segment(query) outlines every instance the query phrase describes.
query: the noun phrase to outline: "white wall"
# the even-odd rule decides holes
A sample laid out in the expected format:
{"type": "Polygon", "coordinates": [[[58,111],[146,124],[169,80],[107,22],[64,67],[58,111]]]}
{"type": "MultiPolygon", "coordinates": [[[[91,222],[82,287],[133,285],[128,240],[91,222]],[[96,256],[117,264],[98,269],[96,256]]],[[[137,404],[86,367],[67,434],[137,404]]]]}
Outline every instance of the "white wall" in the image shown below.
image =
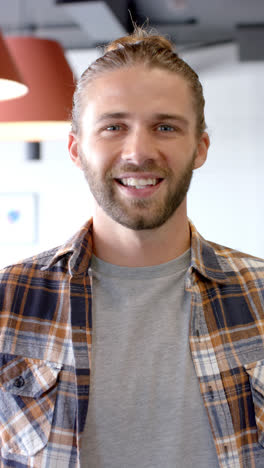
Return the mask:
{"type": "MultiPolygon", "coordinates": [[[[204,87],[206,102],[206,118],[211,139],[211,147],[206,165],[195,173],[189,195],[189,215],[204,237],[223,244],[264,257],[264,248],[262,240],[264,221],[262,206],[264,191],[262,180],[264,167],[262,143],[263,128],[264,76],[264,63],[238,63],[236,45],[226,45],[197,52],[186,53],[184,57],[198,72],[204,87]]],[[[67,154],[67,141],[60,142],[45,142],[42,146],[42,161],[25,161],[25,144],[0,142],[0,192],[34,192],[39,194],[38,219],[38,240],[34,245],[10,244],[0,245],[0,267],[19,259],[62,243],[75,232],[92,213],[92,201],[85,181],[80,171],[73,166],[67,154]]],[[[68,52],[68,58],[78,76],[97,55],[98,51],[68,52]]]]}
{"type": "Polygon", "coordinates": [[[263,178],[264,171],[263,148],[263,141],[264,62],[238,63],[238,52],[235,45],[226,45],[221,47],[209,49],[200,54],[200,58],[191,53],[186,59],[189,63],[194,65],[199,74],[204,85],[206,101],[206,118],[211,139],[211,146],[206,165],[198,171],[195,176],[189,199],[189,215],[204,236],[215,241],[258,256],[264,257],[263,233],[264,227],[263,204],[264,197],[263,178]]]}

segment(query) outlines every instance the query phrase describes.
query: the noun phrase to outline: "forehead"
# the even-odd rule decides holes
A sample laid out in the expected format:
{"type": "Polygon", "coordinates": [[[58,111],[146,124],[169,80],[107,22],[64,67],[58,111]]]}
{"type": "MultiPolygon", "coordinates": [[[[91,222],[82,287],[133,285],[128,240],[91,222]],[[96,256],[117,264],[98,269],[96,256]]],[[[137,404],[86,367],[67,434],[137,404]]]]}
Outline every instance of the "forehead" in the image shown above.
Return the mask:
{"type": "Polygon", "coordinates": [[[88,86],[84,93],[83,112],[83,119],[89,119],[96,118],[104,113],[124,112],[147,117],[153,114],[164,113],[181,113],[186,118],[191,121],[195,121],[195,115],[191,91],[188,83],[183,77],[176,73],[159,68],[152,68],[142,65],[136,65],[134,66],[105,72],[93,80],[88,86]]]}

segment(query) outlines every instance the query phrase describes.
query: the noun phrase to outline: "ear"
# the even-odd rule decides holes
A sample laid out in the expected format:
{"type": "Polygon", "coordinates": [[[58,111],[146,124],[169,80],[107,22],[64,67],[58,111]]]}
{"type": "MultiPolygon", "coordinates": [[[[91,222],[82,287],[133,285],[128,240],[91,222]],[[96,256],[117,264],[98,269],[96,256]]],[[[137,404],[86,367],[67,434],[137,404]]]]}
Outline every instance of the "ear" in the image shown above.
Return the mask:
{"type": "Polygon", "coordinates": [[[69,133],[68,142],[68,149],[70,156],[71,159],[77,167],[81,169],[82,167],[78,149],[78,145],[79,145],[77,136],[73,133],[71,132],[69,133]]]}
{"type": "Polygon", "coordinates": [[[194,162],[194,169],[200,168],[205,162],[207,158],[207,155],[210,144],[210,140],[209,136],[207,132],[203,132],[203,133],[200,138],[198,143],[196,155],[194,162]]]}

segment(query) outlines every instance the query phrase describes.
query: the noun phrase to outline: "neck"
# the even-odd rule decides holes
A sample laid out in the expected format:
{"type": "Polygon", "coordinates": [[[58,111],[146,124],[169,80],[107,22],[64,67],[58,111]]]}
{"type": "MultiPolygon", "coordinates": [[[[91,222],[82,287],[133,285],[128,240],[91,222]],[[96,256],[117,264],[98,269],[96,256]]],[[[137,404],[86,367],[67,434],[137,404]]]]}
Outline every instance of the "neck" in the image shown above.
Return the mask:
{"type": "Polygon", "coordinates": [[[135,231],[127,228],[117,223],[100,211],[95,211],[93,222],[93,250],[95,255],[99,258],[105,261],[119,266],[136,267],[152,266],[168,262],[183,254],[190,246],[190,230],[186,210],[186,204],[182,204],[170,219],[160,227],[152,230],[135,231]]]}

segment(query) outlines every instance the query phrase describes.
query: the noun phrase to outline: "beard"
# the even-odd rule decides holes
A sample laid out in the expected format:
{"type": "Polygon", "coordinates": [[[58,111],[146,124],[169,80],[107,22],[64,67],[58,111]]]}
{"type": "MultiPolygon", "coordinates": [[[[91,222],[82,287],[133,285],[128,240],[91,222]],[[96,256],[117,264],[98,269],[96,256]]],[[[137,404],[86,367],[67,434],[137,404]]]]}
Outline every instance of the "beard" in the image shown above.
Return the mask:
{"type": "Polygon", "coordinates": [[[98,205],[102,208],[105,213],[116,222],[132,230],[144,230],[155,229],[163,225],[172,216],[183,201],[189,189],[192,177],[196,152],[196,150],[191,159],[181,172],[176,177],[170,169],[160,169],[153,161],[149,160],[140,166],[128,163],[119,166],[114,169],[115,173],[135,173],[152,172],[159,175],[162,178],[166,178],[167,187],[167,191],[164,196],[159,198],[157,193],[152,200],[152,197],[139,199],[124,200],[116,191],[116,183],[115,179],[118,175],[114,176],[113,170],[108,170],[103,178],[92,168],[84,155],[80,154],[80,158],[84,175],[88,183],[91,192],[98,205]]]}

